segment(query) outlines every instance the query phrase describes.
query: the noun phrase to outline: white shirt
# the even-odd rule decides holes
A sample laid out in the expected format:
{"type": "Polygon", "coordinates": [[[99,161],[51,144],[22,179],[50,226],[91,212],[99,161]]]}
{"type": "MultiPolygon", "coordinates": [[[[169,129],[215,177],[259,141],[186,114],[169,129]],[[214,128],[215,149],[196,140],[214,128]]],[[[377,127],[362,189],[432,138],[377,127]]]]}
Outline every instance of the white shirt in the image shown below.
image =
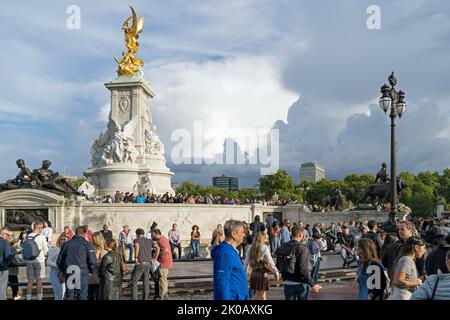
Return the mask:
{"type": "Polygon", "coordinates": [[[124,231],[121,231],[119,235],[119,240],[118,238],[119,244],[122,242],[123,242],[127,244],[133,244],[134,239],[135,239],[134,233],[130,228],[130,231],[129,231],[127,236],[124,231]]]}
{"type": "MultiPolygon", "coordinates": [[[[48,246],[47,242],[46,237],[41,234],[34,239],[40,251],[39,255],[36,259],[32,260],[27,260],[27,262],[36,262],[45,263],[45,256],[48,252],[48,246]]],[[[31,239],[37,234],[33,232],[34,233],[30,233],[27,237],[27,239],[31,239]]]]}
{"type": "Polygon", "coordinates": [[[53,268],[58,268],[57,264],[56,264],[60,251],[60,247],[56,247],[58,246],[55,247],[49,250],[46,263],[49,266],[53,268]]]}
{"type": "MultiPolygon", "coordinates": [[[[261,260],[269,262],[269,264],[274,271],[274,274],[278,276],[279,272],[275,265],[275,264],[270,253],[270,248],[269,250],[268,246],[263,244],[262,247],[262,255],[261,260]]],[[[248,250],[245,258],[244,267],[246,273],[250,263],[250,255],[251,245],[248,250]]]]}
{"type": "Polygon", "coordinates": [[[41,234],[47,238],[48,242],[48,244],[51,244],[52,239],[53,231],[51,227],[46,227],[44,228],[43,229],[43,230],[41,234]]]}

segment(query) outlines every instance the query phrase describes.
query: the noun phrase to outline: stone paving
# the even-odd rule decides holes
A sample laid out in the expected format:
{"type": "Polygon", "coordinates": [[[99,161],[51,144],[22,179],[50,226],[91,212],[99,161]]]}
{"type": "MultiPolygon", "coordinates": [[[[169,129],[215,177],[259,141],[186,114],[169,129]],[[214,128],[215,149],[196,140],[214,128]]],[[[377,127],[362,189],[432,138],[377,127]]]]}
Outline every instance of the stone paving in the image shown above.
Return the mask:
{"type": "MultiPolygon", "coordinates": [[[[322,290],[317,294],[309,294],[309,300],[358,300],[358,287],[356,282],[352,281],[343,281],[343,282],[331,284],[326,284],[322,285],[322,290]]],[[[209,293],[193,295],[171,295],[170,298],[172,300],[213,300],[213,295],[211,291],[209,293]]],[[[271,288],[268,295],[268,300],[284,300],[284,295],[283,288],[271,288]]]]}

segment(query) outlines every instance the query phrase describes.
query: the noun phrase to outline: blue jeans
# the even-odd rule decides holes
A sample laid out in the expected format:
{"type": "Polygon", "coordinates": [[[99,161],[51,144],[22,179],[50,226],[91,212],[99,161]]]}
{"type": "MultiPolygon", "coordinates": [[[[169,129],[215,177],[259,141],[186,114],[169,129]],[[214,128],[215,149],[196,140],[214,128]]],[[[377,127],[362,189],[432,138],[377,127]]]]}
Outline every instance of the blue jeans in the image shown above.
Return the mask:
{"type": "Polygon", "coordinates": [[[369,277],[369,275],[365,272],[362,272],[358,273],[359,295],[359,300],[368,300],[369,292],[368,286],[367,285],[367,281],[369,277]]]}
{"type": "Polygon", "coordinates": [[[301,283],[297,285],[284,285],[284,289],[285,297],[286,300],[307,300],[309,291],[309,284],[303,283],[301,283]]]}
{"type": "Polygon", "coordinates": [[[89,275],[87,274],[81,274],[80,281],[80,288],[69,289],[69,288],[74,285],[70,283],[68,285],[66,276],[66,300],[88,300],[89,275]]]}
{"type": "Polygon", "coordinates": [[[321,260],[322,259],[318,258],[311,272],[311,277],[316,284],[317,280],[317,279],[320,267],[321,261],[321,260]]]}
{"type": "Polygon", "coordinates": [[[65,291],[65,283],[61,283],[58,276],[59,269],[52,266],[50,272],[49,277],[53,288],[55,299],[56,300],[63,300],[65,291]]]}
{"type": "MultiPolygon", "coordinates": [[[[125,244],[124,251],[127,249],[129,249],[129,255],[128,262],[133,262],[134,260],[133,256],[134,250],[134,245],[129,243],[130,244],[125,244]]],[[[123,252],[124,257],[125,256],[125,252],[123,252]]]]}
{"type": "Polygon", "coordinates": [[[199,251],[200,247],[200,241],[198,240],[191,240],[191,246],[192,252],[194,257],[200,257],[199,251]]]}
{"type": "Polygon", "coordinates": [[[256,294],[256,290],[250,289],[249,290],[249,298],[247,299],[251,300],[252,300],[252,299],[256,294]]]}
{"type": "Polygon", "coordinates": [[[281,245],[281,241],[280,237],[270,237],[270,241],[271,251],[273,254],[280,245],[281,245]]]}

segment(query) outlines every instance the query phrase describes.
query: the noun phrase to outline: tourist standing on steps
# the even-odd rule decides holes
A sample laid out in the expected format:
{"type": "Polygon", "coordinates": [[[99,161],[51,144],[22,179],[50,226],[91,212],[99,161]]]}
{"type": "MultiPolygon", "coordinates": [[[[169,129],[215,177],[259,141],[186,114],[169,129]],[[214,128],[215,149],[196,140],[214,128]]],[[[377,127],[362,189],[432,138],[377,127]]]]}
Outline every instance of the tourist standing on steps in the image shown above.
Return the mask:
{"type": "Polygon", "coordinates": [[[247,272],[249,265],[251,270],[250,279],[250,291],[255,290],[256,292],[254,300],[267,300],[267,294],[270,287],[269,274],[274,274],[277,279],[279,277],[279,273],[271,256],[269,247],[265,244],[266,240],[266,234],[262,232],[258,232],[255,237],[253,242],[248,251],[244,264],[244,268],[247,274],[247,272]]]}
{"type": "Polygon", "coordinates": [[[283,221],[283,225],[280,232],[280,244],[289,242],[291,240],[291,236],[290,231],[291,225],[290,220],[286,219],[283,221]]]}
{"type": "Polygon", "coordinates": [[[143,289],[142,300],[148,300],[149,296],[149,281],[151,266],[153,255],[152,251],[154,246],[154,241],[145,237],[145,231],[140,228],[136,230],[136,235],[138,237],[134,240],[135,250],[135,265],[131,277],[132,300],[138,300],[138,282],[142,277],[143,283],[143,289]]]}
{"type": "Polygon", "coordinates": [[[49,248],[52,242],[53,232],[52,226],[51,228],[51,223],[48,221],[44,221],[44,227],[42,232],[42,236],[43,235],[46,237],[49,248]]]}
{"type": "Polygon", "coordinates": [[[280,246],[276,252],[277,258],[277,263],[276,265],[283,278],[284,291],[286,300],[307,300],[309,292],[318,293],[321,287],[315,283],[311,276],[309,265],[309,249],[304,245],[302,243],[304,239],[304,229],[299,225],[297,225],[291,229],[292,239],[291,241],[280,246]],[[295,267],[292,269],[292,265],[295,267]]]}
{"type": "Polygon", "coordinates": [[[224,226],[225,240],[219,245],[215,246],[212,250],[211,255],[214,265],[213,269],[214,285],[214,300],[248,300],[248,289],[246,275],[238,252],[236,248],[242,243],[245,236],[243,224],[241,221],[233,220],[228,220],[224,226]]]}
{"type": "Polygon", "coordinates": [[[7,289],[8,283],[9,267],[16,253],[12,250],[10,245],[8,241],[12,235],[10,231],[5,228],[0,230],[0,300],[7,300],[7,289]]]}
{"type": "Polygon", "coordinates": [[[195,258],[200,257],[200,252],[199,254],[200,248],[200,236],[199,227],[196,225],[195,224],[192,228],[191,237],[191,244],[190,242],[192,253],[192,257],[195,258]]]}
{"type": "Polygon", "coordinates": [[[100,293],[100,300],[121,300],[122,296],[122,273],[121,269],[122,259],[116,240],[110,238],[106,243],[106,249],[108,252],[103,257],[99,266],[99,270],[98,270],[100,281],[100,285],[99,289],[100,293]]]}
{"type": "Polygon", "coordinates": [[[162,236],[160,229],[154,229],[154,238],[157,242],[156,251],[155,255],[157,260],[160,264],[159,269],[159,277],[158,281],[159,291],[159,299],[163,300],[168,299],[168,274],[173,265],[173,262],[169,240],[166,237],[162,236]]]}
{"type": "Polygon", "coordinates": [[[215,230],[213,231],[210,245],[213,247],[220,244],[225,239],[224,232],[224,231],[221,224],[218,224],[215,230]]]}
{"type": "Polygon", "coordinates": [[[18,294],[19,290],[19,284],[18,286],[19,281],[18,277],[19,273],[19,265],[23,264],[25,262],[20,258],[19,254],[21,251],[19,244],[19,240],[17,239],[11,239],[10,241],[11,249],[13,253],[15,252],[16,253],[13,258],[9,266],[9,270],[8,281],[12,291],[12,295],[14,300],[20,300],[21,296],[18,294]]]}
{"type": "Polygon", "coordinates": [[[101,232],[98,232],[93,234],[93,240],[92,244],[94,248],[97,263],[96,264],[96,272],[90,274],[89,279],[88,296],[88,300],[100,300],[100,291],[99,289],[100,285],[100,281],[98,273],[98,269],[101,261],[103,257],[107,253],[106,246],[106,241],[101,232]]]}
{"type": "Polygon", "coordinates": [[[34,222],[33,232],[27,235],[25,242],[22,244],[23,252],[23,257],[26,261],[26,268],[28,281],[26,299],[31,301],[33,284],[36,282],[38,300],[42,300],[43,294],[43,287],[42,282],[46,275],[45,262],[45,257],[48,252],[48,243],[46,237],[42,235],[42,233],[44,226],[42,222],[34,222]]]}
{"type": "Polygon", "coordinates": [[[88,298],[89,274],[95,273],[97,270],[97,262],[94,247],[90,242],[86,241],[85,237],[87,230],[87,226],[80,226],[76,228],[75,235],[71,240],[64,243],[57,260],[57,264],[65,277],[66,289],[66,300],[87,300],[88,298]],[[80,274],[80,287],[76,288],[73,283],[68,282],[73,279],[69,277],[79,270],[80,274]]]}
{"type": "Polygon", "coordinates": [[[57,259],[59,255],[61,246],[68,240],[65,236],[60,236],[58,241],[54,247],[49,250],[46,265],[50,267],[50,279],[52,286],[54,294],[54,300],[63,300],[65,292],[65,285],[63,277],[61,276],[61,272],[57,264],[57,259]]]}

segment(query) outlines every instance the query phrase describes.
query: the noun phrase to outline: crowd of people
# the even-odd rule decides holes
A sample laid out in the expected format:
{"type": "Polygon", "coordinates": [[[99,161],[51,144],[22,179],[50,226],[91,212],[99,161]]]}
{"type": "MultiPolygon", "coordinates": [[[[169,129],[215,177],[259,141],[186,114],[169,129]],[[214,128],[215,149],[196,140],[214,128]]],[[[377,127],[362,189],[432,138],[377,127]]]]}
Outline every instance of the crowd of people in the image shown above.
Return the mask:
{"type": "Polygon", "coordinates": [[[55,300],[122,300],[122,286],[123,278],[126,273],[131,273],[131,279],[129,283],[132,293],[132,298],[137,299],[138,281],[142,278],[144,282],[142,297],[148,300],[149,292],[149,279],[152,278],[155,283],[155,299],[168,299],[168,274],[173,265],[171,245],[168,238],[164,236],[159,228],[153,228],[148,234],[142,229],[137,229],[132,233],[129,227],[125,225],[116,240],[106,223],[100,231],[93,232],[86,226],[77,226],[74,233],[67,225],[57,238],[55,247],[51,247],[51,233],[46,228],[51,228],[48,222],[35,221],[30,230],[24,230],[17,240],[12,236],[12,232],[6,228],[0,229],[0,300],[6,300],[7,285],[11,286],[14,300],[22,299],[18,294],[18,267],[25,264],[28,283],[25,300],[31,300],[34,285],[36,286],[37,300],[43,300],[43,280],[46,276],[46,266],[50,267],[49,277],[53,290],[55,300]],[[135,266],[130,271],[127,262],[135,266]],[[125,251],[129,252],[127,261],[125,251]]]}
{"type": "Polygon", "coordinates": [[[86,202],[87,201],[95,203],[164,203],[187,204],[214,204],[237,205],[243,205],[256,204],[268,206],[282,206],[290,204],[298,204],[299,201],[273,198],[269,199],[244,199],[228,197],[214,196],[210,194],[206,196],[198,195],[196,196],[188,194],[175,193],[174,195],[167,193],[160,195],[155,195],[148,190],[147,192],[139,192],[135,193],[131,192],[124,192],[116,191],[114,195],[109,195],[103,196],[98,193],[96,193],[89,197],[82,192],[86,202]]]}
{"type": "Polygon", "coordinates": [[[434,300],[450,300],[450,236],[448,232],[448,224],[440,219],[418,219],[414,221],[399,220],[396,234],[386,233],[375,220],[366,221],[356,224],[355,221],[333,223],[326,228],[322,223],[317,223],[311,228],[300,221],[291,225],[290,220],[284,220],[280,229],[274,216],[269,215],[263,224],[258,216],[250,225],[251,235],[246,234],[246,223],[239,221],[228,221],[224,226],[225,240],[211,251],[214,262],[214,298],[218,300],[227,300],[266,299],[269,288],[269,275],[273,274],[275,278],[282,278],[286,300],[307,300],[309,292],[318,293],[321,289],[317,282],[322,252],[335,249],[339,245],[344,268],[356,267],[356,282],[358,283],[360,300],[434,300]],[[238,247],[245,243],[249,244],[244,264],[241,265],[238,247]],[[266,242],[268,237],[269,247],[266,242]],[[249,278],[249,290],[247,284],[249,278]]]}
{"type": "MultiPolygon", "coordinates": [[[[448,221],[440,219],[417,219],[413,221],[399,221],[397,234],[386,233],[377,221],[342,221],[325,226],[322,222],[309,225],[284,219],[281,223],[272,214],[268,214],[263,222],[258,215],[251,223],[231,220],[222,225],[218,224],[208,240],[214,265],[214,298],[229,300],[254,299],[267,300],[271,278],[282,279],[286,299],[307,299],[310,292],[319,293],[318,277],[323,253],[329,251],[339,251],[344,268],[356,268],[360,300],[377,299],[404,300],[409,299],[450,299],[450,238],[448,221]],[[367,281],[377,269],[379,273],[381,286],[374,289],[367,281]]],[[[6,227],[0,230],[0,299],[6,299],[6,288],[10,284],[14,299],[22,299],[18,294],[18,267],[25,263],[28,282],[25,299],[30,301],[35,284],[38,300],[43,299],[43,280],[46,276],[46,267],[50,267],[49,277],[54,293],[55,300],[68,299],[110,300],[123,299],[122,285],[125,274],[130,274],[129,286],[132,299],[138,299],[138,281],[143,281],[142,299],[149,299],[149,279],[155,282],[155,299],[168,299],[168,274],[173,265],[173,259],[183,259],[183,249],[181,242],[181,233],[175,223],[164,236],[155,221],[147,232],[140,228],[133,230],[126,224],[116,238],[106,223],[101,230],[94,232],[86,226],[78,226],[74,233],[67,225],[56,240],[56,245],[52,246],[53,229],[50,222],[34,222],[31,229],[24,230],[16,240],[6,227]],[[75,269],[79,270],[79,288],[69,284],[75,269]]],[[[189,252],[184,258],[194,259],[200,257],[202,234],[198,225],[193,225],[190,234],[189,252]]]]}

